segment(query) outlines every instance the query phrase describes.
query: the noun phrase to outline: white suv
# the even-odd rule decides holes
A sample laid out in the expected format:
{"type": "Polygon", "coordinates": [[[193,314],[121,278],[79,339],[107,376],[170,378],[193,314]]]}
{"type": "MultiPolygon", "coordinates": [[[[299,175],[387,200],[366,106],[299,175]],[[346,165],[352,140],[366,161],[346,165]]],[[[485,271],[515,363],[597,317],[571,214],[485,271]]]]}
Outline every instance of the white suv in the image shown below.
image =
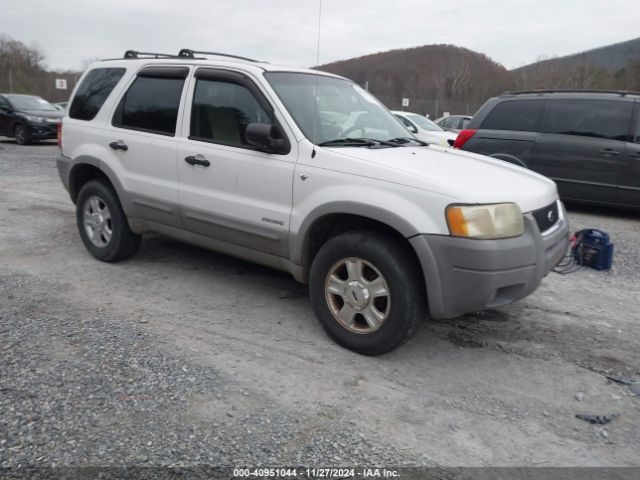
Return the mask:
{"type": "Polygon", "coordinates": [[[433,318],[452,318],[467,312],[508,304],[529,295],[567,250],[569,227],[554,182],[530,171],[482,156],[426,144],[416,138],[374,97],[346,78],[313,70],[282,67],[227,55],[183,50],[176,56],[128,51],[122,59],[97,62],[86,71],[75,90],[60,133],[62,153],[58,161],[59,174],[77,208],[77,222],[83,243],[96,259],[113,262],[133,255],[143,233],[154,232],[289,272],[300,282],[308,283],[312,307],[328,334],[343,346],[367,355],[382,354],[400,345],[415,333],[428,311],[433,318]]]}

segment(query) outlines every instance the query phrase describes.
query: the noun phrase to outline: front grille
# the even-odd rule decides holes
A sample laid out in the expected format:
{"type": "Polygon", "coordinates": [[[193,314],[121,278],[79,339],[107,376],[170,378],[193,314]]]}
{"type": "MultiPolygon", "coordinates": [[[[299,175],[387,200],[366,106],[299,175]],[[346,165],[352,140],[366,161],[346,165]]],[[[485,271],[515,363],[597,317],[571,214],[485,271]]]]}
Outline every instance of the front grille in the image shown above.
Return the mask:
{"type": "Polygon", "coordinates": [[[545,207],[532,212],[532,214],[536,222],[541,233],[543,233],[548,230],[552,227],[558,222],[559,218],[558,204],[555,202],[545,207]]]}

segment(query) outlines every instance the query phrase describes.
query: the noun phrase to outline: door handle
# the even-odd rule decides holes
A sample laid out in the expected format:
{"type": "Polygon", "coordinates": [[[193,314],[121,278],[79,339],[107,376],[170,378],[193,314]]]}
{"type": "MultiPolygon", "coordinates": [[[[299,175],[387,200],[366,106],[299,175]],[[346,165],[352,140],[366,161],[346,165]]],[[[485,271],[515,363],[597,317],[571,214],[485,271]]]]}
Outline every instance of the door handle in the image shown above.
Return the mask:
{"type": "Polygon", "coordinates": [[[608,155],[615,156],[619,154],[619,152],[613,149],[609,148],[607,148],[600,150],[599,154],[606,156],[608,155]]]}
{"type": "Polygon", "coordinates": [[[636,158],[640,158],[640,152],[634,152],[636,153],[631,153],[630,156],[636,158]]]}
{"type": "Polygon", "coordinates": [[[116,150],[128,151],[128,146],[121,140],[117,141],[115,141],[110,143],[109,145],[111,149],[116,150]]]}
{"type": "Polygon", "coordinates": [[[191,165],[198,165],[206,167],[208,167],[211,165],[210,161],[206,159],[201,155],[197,155],[193,156],[188,156],[184,158],[185,162],[191,165]]]}

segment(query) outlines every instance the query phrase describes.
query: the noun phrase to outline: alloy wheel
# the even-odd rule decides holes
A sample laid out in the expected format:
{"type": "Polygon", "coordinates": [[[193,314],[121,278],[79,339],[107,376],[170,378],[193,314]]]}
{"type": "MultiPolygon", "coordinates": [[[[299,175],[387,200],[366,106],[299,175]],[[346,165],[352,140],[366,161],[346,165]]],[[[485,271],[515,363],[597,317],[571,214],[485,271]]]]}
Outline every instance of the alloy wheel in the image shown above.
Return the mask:
{"type": "Polygon", "coordinates": [[[359,257],[347,257],[336,262],[327,273],[325,284],[325,297],[330,310],[334,317],[343,327],[352,332],[362,334],[372,333],[380,329],[389,316],[391,301],[391,294],[386,280],[379,270],[369,262],[359,257]]]}

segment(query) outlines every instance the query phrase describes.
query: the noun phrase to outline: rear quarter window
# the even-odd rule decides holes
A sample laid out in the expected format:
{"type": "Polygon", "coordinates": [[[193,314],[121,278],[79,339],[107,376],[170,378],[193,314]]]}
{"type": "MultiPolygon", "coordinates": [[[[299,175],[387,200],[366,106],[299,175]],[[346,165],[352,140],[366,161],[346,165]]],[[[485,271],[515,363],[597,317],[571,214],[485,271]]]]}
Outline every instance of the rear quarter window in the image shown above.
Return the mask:
{"type": "Polygon", "coordinates": [[[494,107],[480,126],[481,129],[535,132],[545,103],[541,100],[512,100],[499,103],[494,107]]]}
{"type": "Polygon", "coordinates": [[[550,133],[583,136],[625,141],[630,139],[629,130],[633,106],[632,102],[600,100],[583,100],[560,99],[548,101],[539,131],[546,133],[550,133]]]}
{"type": "Polygon", "coordinates": [[[85,120],[92,120],[97,114],[109,95],[123,76],[126,70],[123,68],[99,68],[90,71],[84,78],[77,91],[69,108],[69,114],[70,118],[85,120]]]}

